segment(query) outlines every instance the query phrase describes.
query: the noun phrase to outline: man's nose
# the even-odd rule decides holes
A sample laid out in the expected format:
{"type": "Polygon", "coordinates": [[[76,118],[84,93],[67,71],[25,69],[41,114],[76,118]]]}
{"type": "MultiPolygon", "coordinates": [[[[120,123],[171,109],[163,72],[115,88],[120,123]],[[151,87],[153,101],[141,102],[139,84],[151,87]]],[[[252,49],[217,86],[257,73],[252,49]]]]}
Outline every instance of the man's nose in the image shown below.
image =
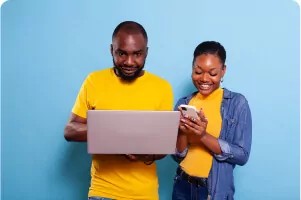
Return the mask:
{"type": "Polygon", "coordinates": [[[130,66],[134,66],[135,63],[134,60],[132,56],[128,56],[124,63],[125,65],[130,66]]]}

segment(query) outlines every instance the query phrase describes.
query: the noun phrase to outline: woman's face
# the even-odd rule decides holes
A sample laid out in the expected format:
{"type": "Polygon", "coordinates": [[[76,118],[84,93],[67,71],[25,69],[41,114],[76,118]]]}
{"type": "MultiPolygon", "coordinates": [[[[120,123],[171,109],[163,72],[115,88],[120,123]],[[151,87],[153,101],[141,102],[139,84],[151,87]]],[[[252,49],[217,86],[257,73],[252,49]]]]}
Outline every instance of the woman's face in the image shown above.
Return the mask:
{"type": "Polygon", "coordinates": [[[221,79],[224,75],[226,71],[226,67],[221,61],[217,55],[213,54],[203,54],[197,57],[196,58],[193,67],[192,76],[192,80],[195,86],[202,95],[207,96],[217,89],[220,85],[221,79]]]}

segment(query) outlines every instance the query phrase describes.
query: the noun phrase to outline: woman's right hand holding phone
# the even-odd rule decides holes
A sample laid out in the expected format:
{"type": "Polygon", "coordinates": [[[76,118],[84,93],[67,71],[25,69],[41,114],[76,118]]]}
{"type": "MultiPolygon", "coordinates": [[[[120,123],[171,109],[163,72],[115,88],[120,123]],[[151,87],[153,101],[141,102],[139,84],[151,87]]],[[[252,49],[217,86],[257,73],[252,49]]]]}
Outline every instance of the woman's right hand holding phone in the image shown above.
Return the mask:
{"type": "Polygon", "coordinates": [[[196,135],[200,137],[202,137],[205,133],[206,135],[206,130],[208,122],[206,117],[205,116],[203,110],[202,112],[202,108],[198,113],[197,111],[198,116],[198,119],[193,118],[189,116],[184,116],[181,107],[178,107],[179,111],[182,113],[179,126],[180,132],[189,135],[196,135]]]}

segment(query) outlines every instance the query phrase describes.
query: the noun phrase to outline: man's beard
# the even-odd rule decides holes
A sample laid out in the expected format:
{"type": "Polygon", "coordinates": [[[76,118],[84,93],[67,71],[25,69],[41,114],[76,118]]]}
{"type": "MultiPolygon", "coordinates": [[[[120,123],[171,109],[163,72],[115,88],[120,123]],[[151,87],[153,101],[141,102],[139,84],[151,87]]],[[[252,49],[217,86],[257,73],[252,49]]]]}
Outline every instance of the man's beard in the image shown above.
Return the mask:
{"type": "Polygon", "coordinates": [[[139,77],[144,67],[144,62],[142,66],[143,67],[136,67],[138,68],[136,72],[132,75],[128,76],[130,75],[124,74],[124,73],[121,68],[122,67],[120,67],[117,65],[116,64],[114,61],[113,59],[113,61],[114,67],[117,72],[118,75],[122,80],[130,82],[134,81],[135,79],[139,77]]]}

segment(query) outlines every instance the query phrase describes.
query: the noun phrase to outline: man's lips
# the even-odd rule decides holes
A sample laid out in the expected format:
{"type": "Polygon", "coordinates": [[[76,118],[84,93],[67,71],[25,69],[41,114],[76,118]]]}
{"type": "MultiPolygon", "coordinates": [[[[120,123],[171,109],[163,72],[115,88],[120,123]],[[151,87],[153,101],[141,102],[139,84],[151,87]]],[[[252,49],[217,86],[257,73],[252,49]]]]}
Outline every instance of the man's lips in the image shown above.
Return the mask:
{"type": "Polygon", "coordinates": [[[135,67],[121,67],[122,71],[126,73],[127,74],[131,74],[136,72],[137,70],[137,68],[135,67]]]}

